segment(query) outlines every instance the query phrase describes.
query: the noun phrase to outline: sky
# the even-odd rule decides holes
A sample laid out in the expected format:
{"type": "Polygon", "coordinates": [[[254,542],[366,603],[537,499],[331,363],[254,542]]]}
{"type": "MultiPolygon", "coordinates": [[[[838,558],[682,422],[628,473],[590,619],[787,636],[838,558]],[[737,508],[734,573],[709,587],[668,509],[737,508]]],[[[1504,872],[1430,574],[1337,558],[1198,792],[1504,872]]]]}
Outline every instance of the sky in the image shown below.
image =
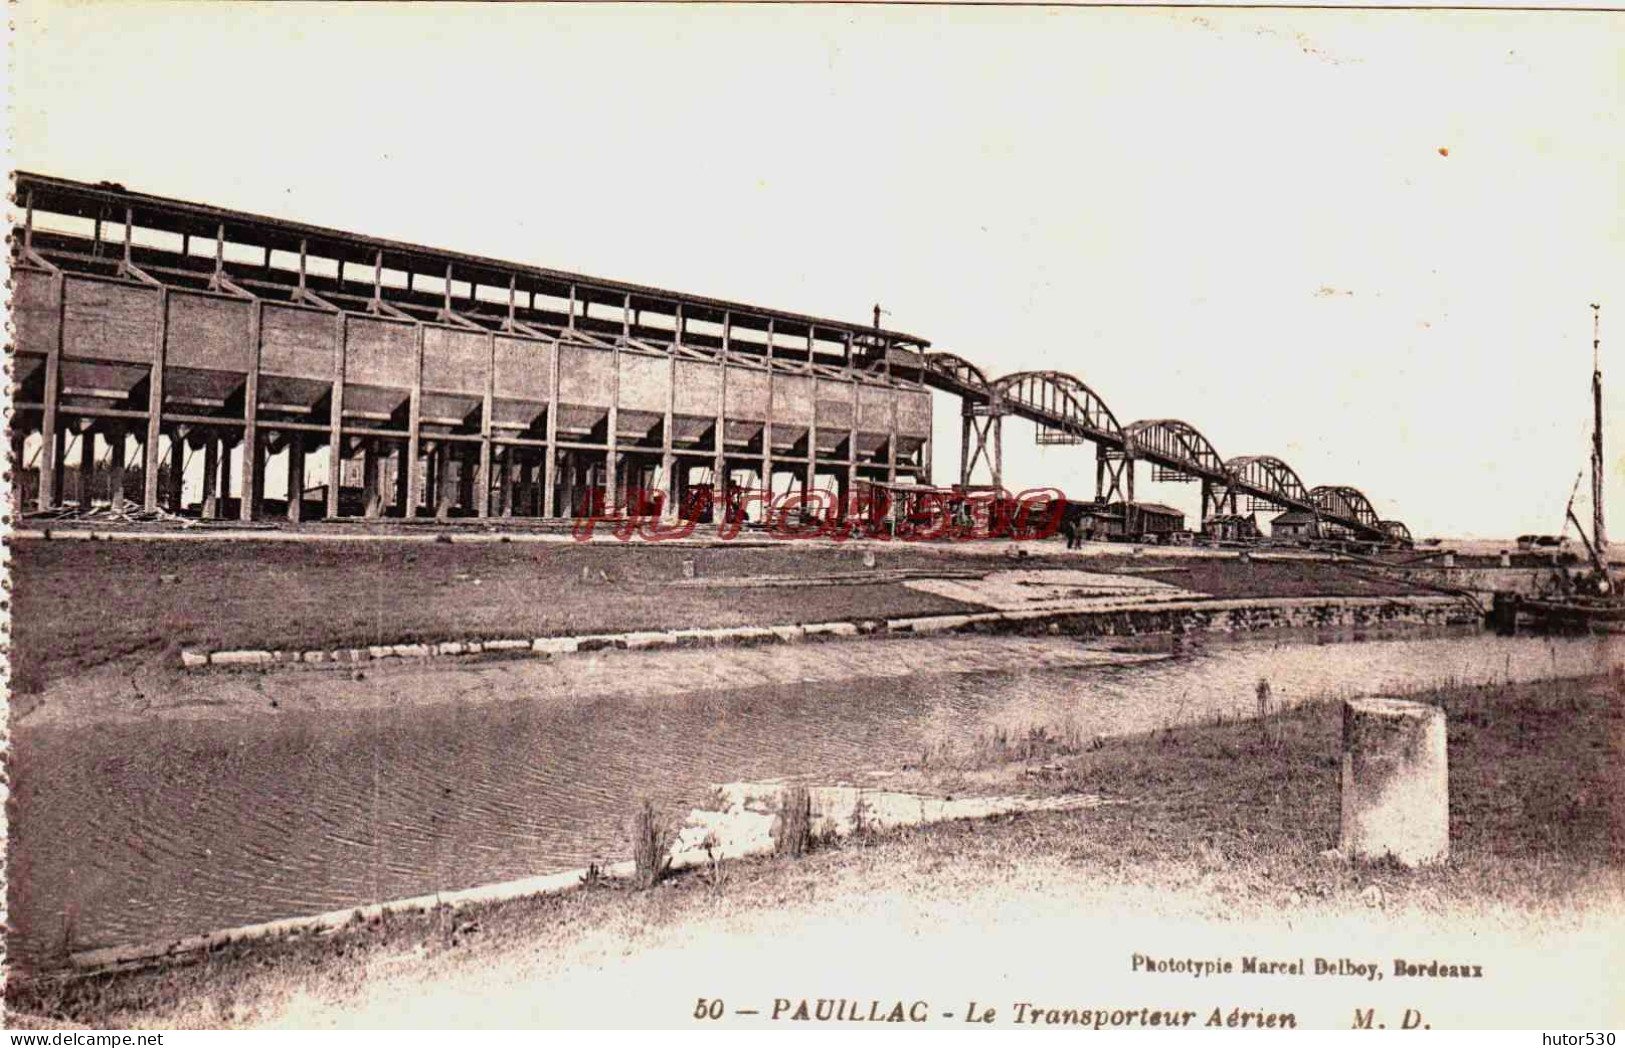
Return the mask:
{"type": "MultiPolygon", "coordinates": [[[[1197,426],[1224,457],[1274,453],[1310,485],[1351,484],[1418,536],[1497,537],[1558,530],[1569,491],[1588,458],[1591,308],[1602,303],[1611,518],[1625,535],[1625,82],[1624,15],[1586,13],[799,6],[568,7],[86,4],[26,0],[13,6],[13,166],[502,258],[866,323],[877,301],[886,323],[978,362],[992,375],[1042,368],[1069,372],[1095,390],[1121,421],[1176,417],[1197,426]]],[[[1035,448],[1029,424],[1005,422],[1005,484],[1093,495],[1093,447],[1035,448]]],[[[958,479],[958,402],[936,396],[936,482],[958,479]]],[[[1137,495],[1199,513],[1197,485],[1154,484],[1142,465],[1137,495]]]]}

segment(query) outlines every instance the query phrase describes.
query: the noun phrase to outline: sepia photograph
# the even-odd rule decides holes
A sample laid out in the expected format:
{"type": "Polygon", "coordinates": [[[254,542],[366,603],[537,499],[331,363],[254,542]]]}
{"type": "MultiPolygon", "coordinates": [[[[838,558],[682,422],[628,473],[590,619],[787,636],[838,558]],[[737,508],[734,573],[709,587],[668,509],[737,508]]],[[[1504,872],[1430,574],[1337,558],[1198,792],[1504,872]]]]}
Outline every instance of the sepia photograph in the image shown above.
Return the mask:
{"type": "Polygon", "coordinates": [[[164,1045],[162,1030],[1080,1031],[1525,1030],[1522,1043],[1610,1046],[1625,1017],[1625,631],[1625,441],[1625,11],[1594,8],[886,3],[306,3],[14,0],[8,12],[5,530],[3,1020],[11,1044],[164,1045]]]}

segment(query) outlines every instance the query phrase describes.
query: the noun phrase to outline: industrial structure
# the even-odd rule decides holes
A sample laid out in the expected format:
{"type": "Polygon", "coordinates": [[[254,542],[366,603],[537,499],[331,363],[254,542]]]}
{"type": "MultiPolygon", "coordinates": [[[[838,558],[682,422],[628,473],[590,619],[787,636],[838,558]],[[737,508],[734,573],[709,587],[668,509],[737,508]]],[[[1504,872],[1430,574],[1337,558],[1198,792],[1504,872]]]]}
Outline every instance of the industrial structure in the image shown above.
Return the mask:
{"type": "Polygon", "coordinates": [[[1287,464],[1269,455],[1224,460],[1191,424],[1159,418],[1122,425],[1093,389],[1062,371],[1023,371],[992,380],[976,365],[909,333],[864,326],[415,245],[60,178],[18,173],[14,198],[24,220],[13,239],[13,459],[36,437],[39,509],[62,506],[66,462],[77,449],[81,477],[106,469],[121,496],[127,444],[140,445],[143,509],[179,512],[188,448],[204,456],[202,513],[254,519],[262,513],[268,456],[285,455],[290,520],[310,515],[567,517],[616,509],[653,512],[649,492],[676,508],[694,491],[835,489],[836,494],[932,482],[931,389],[959,396],[963,423],[960,488],[970,489],[978,467],[1002,488],[1002,419],[1009,414],[1036,422],[1039,444],[1094,444],[1097,503],[1121,515],[1121,535],[1142,535],[1149,523],[1134,495],[1136,463],[1150,462],[1154,480],[1201,482],[1203,522],[1267,507],[1310,514],[1320,534],[1380,542],[1409,542],[1404,524],[1381,520],[1360,490],[1339,486],[1307,488],[1287,464]],[[307,458],[323,454],[326,475],[307,478],[307,458]]]}
{"type": "Polygon", "coordinates": [[[1057,371],[1022,371],[993,380],[975,364],[951,352],[922,351],[918,365],[921,382],[962,398],[961,482],[968,485],[980,464],[991,476],[993,486],[1002,486],[1002,419],[1013,415],[1037,424],[1036,442],[1043,445],[1095,445],[1097,502],[1123,502],[1130,517],[1124,526],[1130,535],[1145,531],[1135,516],[1136,462],[1149,462],[1156,482],[1198,482],[1202,485],[1202,520],[1232,516],[1261,509],[1298,510],[1321,522],[1317,534],[1375,543],[1411,545],[1409,529],[1397,520],[1382,520],[1361,490],[1346,486],[1307,487],[1289,465],[1272,455],[1246,456],[1225,460],[1194,426],[1178,419],[1151,419],[1122,424],[1097,393],[1072,375],[1057,371]]]}
{"type": "Polygon", "coordinates": [[[664,491],[679,505],[689,484],[748,473],[755,489],[811,488],[827,476],[843,494],[858,480],[926,479],[930,471],[930,391],[890,367],[894,350],[924,350],[926,341],[907,334],[399,243],[98,185],[20,173],[15,192],[25,223],[14,234],[15,398],[14,451],[30,432],[40,436],[38,506],[60,504],[64,464],[75,440],[88,476],[99,434],[119,476],[130,435],[143,447],[144,508],[178,510],[185,448],[203,451],[205,506],[231,501],[230,449],[242,446],[235,512],[246,521],[260,513],[267,455],[285,454],[293,520],[302,515],[307,455],[328,448],[321,511],[339,517],[346,473],[359,473],[365,514],[412,515],[421,512],[565,516],[628,503],[627,492],[664,491]]]}

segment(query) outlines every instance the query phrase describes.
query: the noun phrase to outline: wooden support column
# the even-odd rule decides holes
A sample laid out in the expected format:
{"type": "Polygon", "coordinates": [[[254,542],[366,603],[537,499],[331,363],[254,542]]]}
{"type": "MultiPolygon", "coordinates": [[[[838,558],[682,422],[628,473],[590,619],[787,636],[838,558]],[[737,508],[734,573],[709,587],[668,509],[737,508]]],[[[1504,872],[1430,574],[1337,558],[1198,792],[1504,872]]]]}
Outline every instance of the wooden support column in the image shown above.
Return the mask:
{"type": "Polygon", "coordinates": [[[845,335],[845,365],[851,397],[851,407],[846,459],[847,467],[846,503],[842,507],[843,514],[848,510],[856,495],[858,448],[857,436],[859,419],[860,385],[852,368],[854,335],[849,330],[845,335]]]}
{"type": "Polygon", "coordinates": [[[465,445],[453,445],[448,446],[448,456],[457,462],[456,484],[453,493],[453,503],[451,508],[462,508],[466,510],[474,507],[476,473],[484,474],[483,469],[476,469],[478,456],[469,454],[470,449],[465,445]]]}
{"type": "Polygon", "coordinates": [[[673,446],[673,428],[674,424],[678,350],[682,343],[683,314],[681,303],[675,307],[675,336],[668,363],[668,385],[662,439],[662,471],[665,497],[663,501],[662,516],[669,520],[677,517],[679,490],[673,446]]]}
{"type": "MultiPolygon", "coordinates": [[[[164,395],[165,364],[169,299],[168,288],[162,287],[157,290],[158,309],[148,392],[148,413],[145,450],[143,507],[148,512],[157,511],[159,504],[159,488],[160,444],[164,395]]],[[[127,222],[126,229],[127,237],[129,227],[127,222]]]]}
{"type": "Polygon", "coordinates": [[[773,431],[775,371],[773,362],[774,356],[774,321],[769,317],[767,331],[766,359],[768,371],[767,407],[763,430],[763,447],[762,476],[763,488],[767,501],[763,508],[764,522],[770,518],[773,494],[773,431]]]}
{"type": "Polygon", "coordinates": [[[420,486],[418,465],[421,453],[421,408],[423,361],[425,341],[425,326],[419,323],[416,332],[416,358],[409,405],[409,432],[406,451],[407,486],[403,517],[411,518],[416,515],[422,492],[420,486]]]}
{"type": "Polygon", "coordinates": [[[269,457],[267,433],[260,432],[252,448],[245,446],[245,463],[249,461],[249,452],[252,451],[252,460],[254,464],[254,481],[252,485],[251,497],[254,520],[262,516],[266,485],[266,469],[269,457]]]}
{"type": "MultiPolygon", "coordinates": [[[[238,517],[244,521],[254,520],[257,510],[252,493],[258,481],[255,450],[259,444],[257,415],[258,411],[258,385],[262,337],[264,304],[256,300],[251,311],[250,360],[245,382],[245,421],[242,438],[241,496],[238,517]]],[[[229,448],[223,454],[220,498],[230,497],[230,475],[229,448]]]]}
{"type": "Polygon", "coordinates": [[[889,350],[887,350],[888,362],[887,383],[889,406],[889,433],[887,443],[887,484],[895,484],[897,477],[897,445],[899,430],[898,418],[899,408],[899,389],[890,376],[889,365],[889,350]]]}
{"type": "MultiPolygon", "coordinates": [[[[59,423],[56,429],[51,472],[55,503],[59,505],[64,501],[65,487],[65,473],[67,442],[67,428],[59,423]]],[[[44,471],[42,466],[41,476],[43,480],[44,471]]]]}
{"type": "Polygon", "coordinates": [[[437,441],[429,447],[425,454],[425,493],[426,503],[431,515],[438,515],[439,509],[440,480],[441,466],[439,456],[439,445],[437,441]]]}
{"type": "MultiPolygon", "coordinates": [[[[286,441],[288,453],[287,486],[288,497],[287,516],[288,521],[295,524],[302,523],[303,495],[305,484],[305,434],[297,431],[287,435],[286,441]]],[[[332,494],[334,487],[331,481],[334,471],[330,466],[329,507],[333,504],[332,494]]],[[[331,449],[330,463],[340,458],[339,450],[336,446],[331,449]]],[[[329,510],[329,515],[336,515],[329,510]]]]}
{"type": "MultiPolygon", "coordinates": [[[[818,378],[816,374],[810,374],[808,379],[811,389],[812,411],[807,437],[807,461],[803,486],[804,510],[810,513],[810,498],[816,484],[818,447],[817,415],[818,401],[818,378]]],[[[813,357],[815,331],[809,326],[807,339],[809,365],[813,357]]]]}
{"type": "MultiPolygon", "coordinates": [[[[495,356],[496,341],[494,332],[488,338],[487,370],[481,416],[481,442],[479,448],[479,461],[475,510],[478,517],[484,518],[490,515],[492,469],[495,356]]],[[[510,282],[510,318],[513,306],[513,284],[510,282]]]]}
{"type": "MultiPolygon", "coordinates": [[[[536,475],[551,476],[553,471],[546,466],[538,472],[533,462],[527,457],[521,457],[519,481],[523,515],[529,515],[538,502],[534,486],[536,475]]],[[[541,496],[545,516],[554,515],[546,509],[553,504],[554,496],[550,486],[541,496]]],[[[563,507],[566,513],[570,510],[570,502],[567,496],[563,507]]],[[[563,452],[567,460],[571,453],[563,452]]],[[[567,471],[565,479],[568,483],[569,476],[567,471]]]]}
{"type": "Polygon", "coordinates": [[[512,518],[512,485],[513,447],[504,445],[498,452],[498,489],[499,511],[503,518],[512,518]]]}
{"type": "Polygon", "coordinates": [[[182,510],[184,475],[186,426],[177,426],[172,429],[170,437],[170,448],[167,499],[171,512],[178,513],[182,510]]]}
{"type": "Polygon", "coordinates": [[[620,362],[623,344],[629,336],[630,318],[630,294],[624,294],[623,299],[623,325],[622,338],[618,340],[613,351],[611,399],[608,416],[604,479],[604,512],[614,514],[620,505],[617,495],[619,475],[619,449],[618,416],[621,385],[620,362]]]}
{"type": "MultiPolygon", "coordinates": [[[[220,463],[220,473],[219,496],[221,500],[229,499],[231,495],[233,476],[231,456],[231,443],[222,438],[222,445],[220,463]]],[[[247,454],[246,445],[240,437],[237,442],[243,449],[245,459],[247,454]]],[[[247,492],[246,487],[243,492],[243,501],[247,501],[247,492]]]]}
{"type": "MultiPolygon", "coordinates": [[[[57,434],[60,424],[58,415],[60,394],[60,361],[66,321],[65,298],[66,275],[59,271],[54,274],[52,292],[58,313],[56,336],[47,348],[44,384],[41,431],[42,437],[37,505],[41,511],[52,509],[60,503],[61,493],[56,479],[61,465],[57,448],[57,434]]],[[[32,217],[32,206],[30,202],[28,226],[31,237],[32,217]]]]}
{"type": "MultiPolygon", "coordinates": [[[[326,514],[329,519],[340,515],[340,497],[342,481],[343,447],[342,424],[345,394],[346,364],[347,315],[340,311],[335,322],[334,374],[330,404],[328,481],[327,488],[326,514]]],[[[300,436],[298,446],[302,446],[304,439],[300,436]]]]}
{"type": "Polygon", "coordinates": [[[121,511],[125,493],[125,468],[127,433],[123,421],[116,421],[109,424],[108,428],[110,448],[109,483],[111,508],[116,512],[121,511]]]}
{"type": "Polygon", "coordinates": [[[726,514],[725,509],[729,495],[726,453],[726,402],[729,352],[731,337],[731,313],[725,311],[723,321],[722,345],[718,360],[719,370],[719,389],[714,437],[714,461],[712,491],[712,506],[713,522],[720,531],[724,526],[726,514]]]}
{"type": "MultiPolygon", "coordinates": [[[[551,354],[549,383],[550,389],[546,425],[546,445],[543,466],[542,516],[549,519],[557,515],[556,508],[555,481],[558,455],[556,451],[560,370],[560,360],[563,344],[562,340],[555,340],[551,354]]],[[[574,288],[572,284],[572,315],[571,324],[573,327],[574,288]]],[[[523,468],[528,473],[530,465],[527,459],[523,468]]]]}
{"type": "Polygon", "coordinates": [[[415,463],[410,459],[408,443],[403,441],[395,444],[393,457],[396,463],[394,482],[395,486],[394,501],[401,508],[402,516],[411,516],[410,487],[410,479],[415,463]]]}
{"type": "Polygon", "coordinates": [[[931,485],[933,481],[932,457],[934,430],[932,415],[928,408],[927,415],[927,433],[919,451],[921,471],[920,478],[921,483],[931,485]]]}
{"type": "Polygon", "coordinates": [[[364,440],[362,445],[364,508],[363,513],[366,518],[375,519],[381,516],[383,497],[381,488],[377,441],[371,438],[364,440]]]}
{"type": "Polygon", "coordinates": [[[204,461],[201,494],[201,515],[203,519],[216,519],[218,515],[217,494],[217,486],[220,457],[219,453],[220,439],[213,431],[207,433],[204,439],[204,461]]]}
{"type": "Polygon", "coordinates": [[[994,444],[993,481],[995,488],[1002,490],[1002,413],[992,417],[992,425],[994,444]]]}
{"type": "Polygon", "coordinates": [[[96,461],[94,452],[96,436],[96,427],[87,423],[81,435],[79,477],[79,506],[82,511],[91,508],[93,491],[93,481],[96,461]]]}
{"type": "MultiPolygon", "coordinates": [[[[971,469],[971,444],[974,416],[971,412],[971,402],[966,398],[962,403],[962,426],[960,484],[968,487],[970,483],[971,469]]],[[[1099,476],[1101,465],[1097,458],[1097,496],[1100,489],[1100,480],[1099,476]]]]}

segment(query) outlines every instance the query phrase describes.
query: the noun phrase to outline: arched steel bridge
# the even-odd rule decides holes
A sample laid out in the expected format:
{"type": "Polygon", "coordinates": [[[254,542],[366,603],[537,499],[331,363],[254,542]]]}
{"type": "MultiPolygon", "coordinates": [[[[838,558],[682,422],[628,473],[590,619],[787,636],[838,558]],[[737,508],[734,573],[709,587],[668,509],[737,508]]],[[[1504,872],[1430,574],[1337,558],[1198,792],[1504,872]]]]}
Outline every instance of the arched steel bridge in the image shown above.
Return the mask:
{"type": "Polygon", "coordinates": [[[1202,483],[1202,518],[1241,512],[1243,499],[1249,511],[1266,506],[1313,515],[1325,534],[1378,542],[1408,544],[1412,537],[1403,522],[1381,519],[1362,491],[1342,484],[1309,488],[1290,465],[1275,456],[1255,455],[1224,459],[1196,427],[1178,419],[1148,419],[1123,424],[1094,389],[1072,375],[1057,371],[1023,371],[992,379],[973,362],[950,352],[932,351],[919,354],[921,379],[931,387],[960,396],[963,404],[961,483],[968,484],[979,462],[986,467],[996,486],[1002,483],[1002,418],[1010,414],[1036,423],[1038,444],[1094,444],[1097,458],[1097,500],[1134,502],[1135,463],[1150,462],[1154,480],[1202,483]]]}

